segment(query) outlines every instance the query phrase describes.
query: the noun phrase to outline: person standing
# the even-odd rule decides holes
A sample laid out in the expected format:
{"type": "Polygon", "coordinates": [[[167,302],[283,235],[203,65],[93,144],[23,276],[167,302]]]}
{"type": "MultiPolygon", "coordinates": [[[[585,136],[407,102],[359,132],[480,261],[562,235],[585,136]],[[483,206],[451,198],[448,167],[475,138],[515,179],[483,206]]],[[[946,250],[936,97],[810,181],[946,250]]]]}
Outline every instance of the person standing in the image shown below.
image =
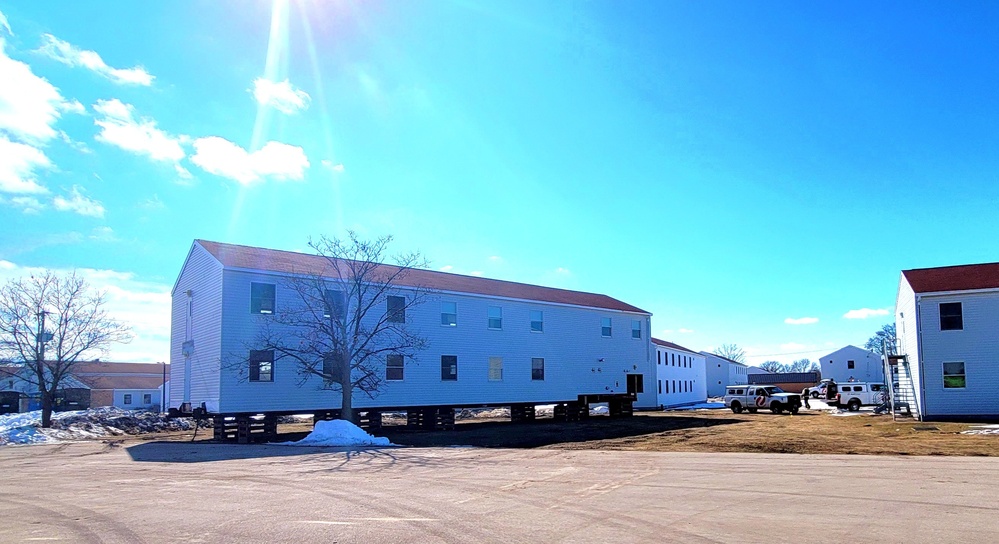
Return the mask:
{"type": "Polygon", "coordinates": [[[809,399],[810,395],[809,387],[805,387],[807,388],[804,388],[801,394],[802,400],[806,409],[810,409],[809,399]]]}

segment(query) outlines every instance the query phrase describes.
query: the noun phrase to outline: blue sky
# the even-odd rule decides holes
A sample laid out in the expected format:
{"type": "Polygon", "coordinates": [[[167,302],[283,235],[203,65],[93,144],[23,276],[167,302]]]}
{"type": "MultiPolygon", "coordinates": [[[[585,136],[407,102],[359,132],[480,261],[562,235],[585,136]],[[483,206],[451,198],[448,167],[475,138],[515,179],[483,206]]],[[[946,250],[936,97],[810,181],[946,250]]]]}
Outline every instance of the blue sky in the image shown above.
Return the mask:
{"type": "Polygon", "coordinates": [[[393,234],[397,251],[420,250],[437,270],[605,293],[653,312],[653,334],[699,350],[733,342],[748,350],[751,362],[816,357],[864,340],[890,319],[900,269],[996,261],[999,193],[995,127],[999,125],[999,7],[990,2],[768,2],[402,2],[356,1],[0,2],[0,279],[40,268],[79,269],[109,293],[112,309],[135,327],[136,340],[110,353],[113,359],[152,361],[167,359],[169,289],[194,238],[294,250],[305,248],[308,237],[354,229],[366,237],[393,234]]]}

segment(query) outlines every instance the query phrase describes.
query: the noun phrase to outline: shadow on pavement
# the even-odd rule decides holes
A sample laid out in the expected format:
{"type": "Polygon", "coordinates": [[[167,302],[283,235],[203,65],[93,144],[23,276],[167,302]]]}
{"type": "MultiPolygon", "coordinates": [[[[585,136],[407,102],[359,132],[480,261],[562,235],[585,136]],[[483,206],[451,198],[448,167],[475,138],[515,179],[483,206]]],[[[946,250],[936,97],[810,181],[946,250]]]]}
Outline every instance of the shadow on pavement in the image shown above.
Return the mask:
{"type": "Polygon", "coordinates": [[[453,431],[428,431],[410,430],[404,427],[385,426],[378,434],[389,438],[394,444],[420,447],[465,446],[492,448],[533,448],[560,444],[615,439],[689,429],[710,427],[746,422],[739,419],[690,417],[681,416],[662,417],[637,415],[623,418],[593,417],[585,421],[565,423],[547,419],[524,423],[512,423],[507,420],[459,423],[453,431]]]}
{"type": "Polygon", "coordinates": [[[394,459],[394,448],[376,447],[369,448],[357,447],[301,447],[272,444],[246,444],[216,443],[207,441],[191,442],[167,441],[154,441],[127,447],[127,452],[133,461],[145,462],[197,463],[229,460],[324,455],[342,460],[345,456],[347,462],[361,458],[377,457],[394,459]]]}

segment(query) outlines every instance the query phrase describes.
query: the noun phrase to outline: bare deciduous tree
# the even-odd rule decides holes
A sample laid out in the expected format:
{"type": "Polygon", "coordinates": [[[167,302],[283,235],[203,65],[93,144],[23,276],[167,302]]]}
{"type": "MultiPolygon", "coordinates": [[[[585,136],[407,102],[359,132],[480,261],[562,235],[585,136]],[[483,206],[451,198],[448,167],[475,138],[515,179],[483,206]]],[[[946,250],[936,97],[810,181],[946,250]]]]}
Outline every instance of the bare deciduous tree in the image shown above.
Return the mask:
{"type": "MultiPolygon", "coordinates": [[[[393,237],[388,236],[369,241],[360,239],[350,230],[348,240],[323,237],[308,244],[326,262],[323,270],[289,277],[283,284],[294,294],[291,301],[279,306],[262,326],[250,348],[273,351],[275,364],[281,360],[293,362],[300,377],[299,387],[315,378],[322,380],[320,387],[341,392],[341,418],[353,419],[353,398],[356,391],[373,398],[384,388],[387,358],[401,356],[404,361],[426,347],[427,340],[407,326],[411,310],[424,302],[433,293],[430,289],[403,281],[415,269],[428,267],[428,262],[417,252],[395,256],[395,265],[379,264],[387,257],[386,250],[393,237]]],[[[248,359],[240,357],[240,366],[246,373],[248,359]]]]}
{"type": "Polygon", "coordinates": [[[87,282],[74,272],[64,277],[48,270],[37,275],[9,281],[0,288],[0,357],[20,366],[17,376],[38,389],[41,397],[43,427],[50,427],[55,398],[62,382],[71,372],[76,361],[89,360],[99,354],[104,354],[112,343],[127,343],[132,339],[129,328],[108,315],[105,309],[105,293],[91,289],[87,282]]]}
{"type": "Polygon", "coordinates": [[[715,349],[713,353],[734,361],[742,363],[745,363],[746,354],[744,350],[740,348],[735,344],[723,344],[723,345],[715,349]]]}
{"type": "Polygon", "coordinates": [[[885,346],[887,347],[889,356],[897,353],[897,346],[896,329],[895,324],[885,324],[865,343],[864,348],[880,355],[884,355],[885,346]]]}
{"type": "Polygon", "coordinates": [[[784,372],[785,367],[782,363],[772,360],[763,362],[758,367],[768,372],[779,373],[784,372]]]}

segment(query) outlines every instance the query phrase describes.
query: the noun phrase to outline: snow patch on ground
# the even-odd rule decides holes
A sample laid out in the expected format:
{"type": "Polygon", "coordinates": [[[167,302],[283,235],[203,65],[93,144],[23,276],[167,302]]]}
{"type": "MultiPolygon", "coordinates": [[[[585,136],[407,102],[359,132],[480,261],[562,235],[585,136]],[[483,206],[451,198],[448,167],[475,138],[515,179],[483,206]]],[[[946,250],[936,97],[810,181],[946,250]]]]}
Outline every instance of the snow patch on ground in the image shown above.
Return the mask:
{"type": "Polygon", "coordinates": [[[187,418],[168,419],[163,414],[141,410],[125,410],[113,407],[103,407],[93,409],[52,413],[52,427],[47,429],[41,428],[41,411],[0,415],[0,445],[54,443],[108,437],[114,437],[166,431],[189,430],[193,428],[193,422],[187,418]]]}
{"type": "Polygon", "coordinates": [[[358,446],[392,446],[389,440],[383,437],[374,437],[349,421],[343,420],[316,421],[314,429],[310,434],[303,439],[295,442],[284,442],[277,445],[296,446],[305,446],[316,447],[320,446],[331,447],[358,446]]]}
{"type": "Polygon", "coordinates": [[[976,425],[965,431],[962,431],[961,434],[988,435],[999,435],[999,425],[995,424],[991,424],[989,425],[976,425]]]}
{"type": "Polygon", "coordinates": [[[722,400],[721,402],[705,402],[688,405],[664,408],[667,411],[679,411],[702,410],[707,410],[722,409],[726,407],[722,400]]]}

